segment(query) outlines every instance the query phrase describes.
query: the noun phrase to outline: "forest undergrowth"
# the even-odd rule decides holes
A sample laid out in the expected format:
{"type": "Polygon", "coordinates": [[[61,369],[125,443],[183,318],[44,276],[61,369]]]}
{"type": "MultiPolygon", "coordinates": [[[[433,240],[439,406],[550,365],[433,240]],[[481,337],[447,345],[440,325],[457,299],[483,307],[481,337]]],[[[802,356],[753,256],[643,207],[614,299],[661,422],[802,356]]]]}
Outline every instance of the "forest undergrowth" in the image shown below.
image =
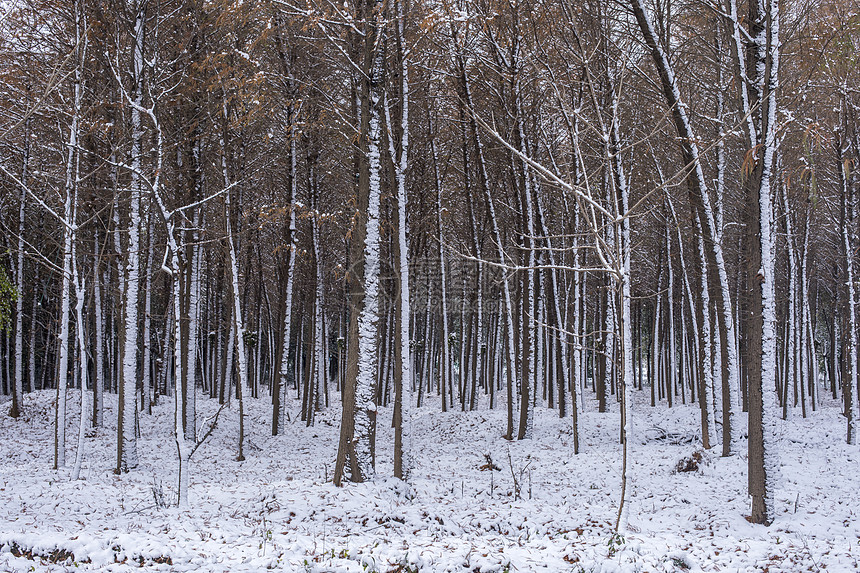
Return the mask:
{"type": "MultiPolygon", "coordinates": [[[[585,411],[581,418],[582,453],[572,454],[570,419],[559,419],[553,411],[537,407],[534,439],[517,441],[503,440],[505,409],[442,413],[432,400],[411,418],[414,467],[409,485],[391,477],[337,488],[330,484],[338,437],[338,405],[319,413],[313,428],[294,418],[299,403],[290,403],[291,420],[282,436],[269,436],[269,398],[246,399],[246,461],[235,462],[238,409],[224,410],[215,430],[192,461],[188,509],[176,508],[176,449],[171,436],[173,405],[165,400],[140,419],[140,466],[130,474],[114,475],[115,396],[107,396],[106,426],[88,432],[81,481],[70,481],[71,468],[52,471],[52,391],[26,394],[25,417],[0,421],[0,571],[265,571],[570,571],[575,572],[694,571],[858,571],[860,494],[855,485],[858,451],[841,440],[845,425],[836,403],[826,403],[806,419],[796,417],[780,423],[782,465],[775,523],[768,527],[749,524],[745,454],[721,459],[718,448],[701,451],[695,406],[678,405],[668,410],[635,403],[629,525],[621,536],[613,532],[620,482],[618,415],[585,411]]],[[[375,453],[378,476],[392,476],[391,410],[381,408],[375,453]]],[[[218,407],[214,401],[200,401],[201,420],[213,416],[218,407]]],[[[67,419],[69,433],[77,429],[77,416],[67,419]]],[[[72,391],[69,410],[79,402],[72,391]]]]}

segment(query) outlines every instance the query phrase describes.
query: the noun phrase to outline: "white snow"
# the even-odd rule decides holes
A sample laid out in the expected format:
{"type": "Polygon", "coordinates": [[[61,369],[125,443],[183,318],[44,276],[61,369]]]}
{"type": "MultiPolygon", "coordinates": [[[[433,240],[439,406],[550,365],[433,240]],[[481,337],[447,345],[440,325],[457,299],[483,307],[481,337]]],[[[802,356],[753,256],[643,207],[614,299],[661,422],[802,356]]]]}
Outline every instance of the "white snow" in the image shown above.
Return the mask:
{"type": "MultiPolygon", "coordinates": [[[[151,416],[141,414],[140,467],[128,474],[114,476],[116,396],[106,395],[106,427],[89,432],[81,481],[70,481],[70,468],[52,471],[52,391],[25,395],[25,417],[0,421],[0,571],[129,571],[143,568],[155,571],[259,571],[270,567],[285,571],[489,571],[753,571],[857,571],[860,494],[854,482],[859,457],[856,447],[846,445],[838,403],[827,401],[807,419],[796,416],[779,424],[783,478],[776,491],[777,519],[770,528],[747,523],[746,456],[720,458],[715,451],[704,453],[700,471],[675,474],[674,465],[699,447],[679,439],[657,440],[656,425],[677,436],[697,436],[698,406],[648,407],[645,393],[634,392],[636,450],[627,537],[612,542],[620,468],[617,403],[608,414],[597,414],[590,395],[581,418],[582,454],[573,456],[570,420],[540,406],[536,410],[534,439],[520,443],[503,440],[505,408],[468,412],[439,413],[438,398],[413,412],[414,467],[410,487],[392,478],[335,488],[330,482],[338,442],[338,404],[318,414],[316,427],[287,423],[281,436],[270,436],[270,398],[246,398],[247,461],[235,462],[236,408],[223,412],[217,429],[192,460],[189,508],[157,507],[155,491],[175,503],[176,462],[171,400],[161,399],[151,416]],[[482,470],[487,452],[502,471],[482,470]],[[512,474],[518,478],[521,498],[517,500],[512,474]]],[[[377,434],[378,476],[392,475],[391,409],[381,408],[377,434]]],[[[218,405],[209,400],[199,402],[200,416],[211,416],[218,405]]],[[[73,407],[67,422],[70,431],[77,426],[77,408],[73,407]]],[[[69,402],[78,405],[77,391],[70,391],[69,402]]],[[[300,407],[294,400],[286,405],[292,413],[300,407]]]]}

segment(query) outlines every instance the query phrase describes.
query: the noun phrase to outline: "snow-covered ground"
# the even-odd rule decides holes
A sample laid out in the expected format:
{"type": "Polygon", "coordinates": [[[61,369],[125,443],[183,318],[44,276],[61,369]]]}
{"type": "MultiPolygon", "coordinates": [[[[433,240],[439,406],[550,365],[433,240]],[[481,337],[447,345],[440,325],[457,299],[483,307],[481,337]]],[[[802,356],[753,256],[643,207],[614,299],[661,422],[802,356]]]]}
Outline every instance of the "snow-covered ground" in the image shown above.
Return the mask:
{"type": "MultiPolygon", "coordinates": [[[[805,419],[796,417],[781,425],[782,474],[776,523],[767,528],[747,523],[746,454],[721,459],[718,451],[704,453],[699,471],[675,473],[675,465],[700,447],[679,439],[657,439],[656,426],[683,437],[697,435],[698,412],[691,406],[649,408],[645,403],[636,405],[629,529],[621,539],[612,535],[621,484],[618,414],[581,414],[582,453],[573,456],[570,420],[560,420],[553,411],[538,409],[534,440],[511,443],[503,439],[504,410],[441,413],[435,403],[416,411],[412,425],[415,462],[410,488],[389,477],[336,489],[330,482],[337,447],[339,405],[319,414],[316,427],[290,422],[282,436],[271,437],[269,398],[246,399],[246,461],[236,463],[237,409],[223,411],[217,429],[193,458],[189,509],[174,508],[176,460],[170,402],[161,402],[151,416],[141,415],[140,466],[131,474],[115,476],[115,397],[107,396],[106,427],[89,433],[81,481],[70,482],[70,468],[53,471],[52,392],[27,395],[23,419],[0,416],[0,571],[154,570],[169,571],[477,571],[751,571],[860,571],[858,448],[844,445],[844,419],[833,401],[805,419]],[[501,471],[487,470],[487,453],[501,471]]],[[[376,464],[380,476],[392,475],[391,411],[380,409],[376,464]]],[[[69,418],[69,464],[73,463],[77,420],[69,418]]],[[[216,403],[203,399],[198,405],[202,420],[216,412],[216,403]]],[[[77,393],[69,394],[69,410],[77,410],[77,393]]]]}

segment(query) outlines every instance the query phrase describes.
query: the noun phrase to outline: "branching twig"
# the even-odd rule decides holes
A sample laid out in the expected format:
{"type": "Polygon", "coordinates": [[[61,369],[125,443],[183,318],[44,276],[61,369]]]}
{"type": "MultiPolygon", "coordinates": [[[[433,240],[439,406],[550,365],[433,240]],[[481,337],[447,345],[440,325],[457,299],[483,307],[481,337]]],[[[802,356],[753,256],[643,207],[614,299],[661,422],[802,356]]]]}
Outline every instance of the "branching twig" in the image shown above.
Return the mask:
{"type": "Polygon", "coordinates": [[[213,432],[217,425],[218,419],[221,413],[227,405],[226,403],[221,405],[213,417],[210,426],[204,435],[196,443],[189,453],[188,457],[189,461],[193,455],[197,450],[206,440],[213,432]]]}

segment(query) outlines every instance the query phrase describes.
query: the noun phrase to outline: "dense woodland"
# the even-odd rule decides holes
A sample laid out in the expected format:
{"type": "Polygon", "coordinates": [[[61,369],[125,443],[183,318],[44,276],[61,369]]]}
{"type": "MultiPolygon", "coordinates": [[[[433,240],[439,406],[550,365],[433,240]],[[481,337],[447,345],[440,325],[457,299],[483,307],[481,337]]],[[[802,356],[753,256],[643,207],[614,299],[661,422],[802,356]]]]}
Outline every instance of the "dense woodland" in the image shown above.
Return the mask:
{"type": "Polygon", "coordinates": [[[27,392],[57,389],[54,467],[80,461],[87,425],[102,425],[104,393],[119,394],[116,442],[116,472],[134,471],[137,464],[136,421],[161,400],[175,403],[175,438],[180,465],[179,504],[187,502],[189,460],[215,423],[198,418],[196,404],[204,399],[231,406],[217,415],[240,417],[235,456],[244,459],[243,404],[248,397],[271,400],[271,434],[296,414],[311,427],[321,409],[342,409],[335,482],[374,478],[374,441],[376,424],[395,424],[394,474],[409,478],[411,408],[507,409],[506,438],[530,439],[535,408],[550,408],[573,422],[573,457],[583,446],[577,439],[579,411],[612,411],[622,444],[635,417],[634,392],[655,408],[699,404],[702,446],[728,456],[748,447],[752,522],[772,522],[776,419],[808,415],[826,394],[843,401],[848,443],[857,441],[860,175],[860,13],[856,2],[801,0],[448,1],[362,0],[349,1],[21,0],[4,4],[0,29],[0,297],[7,306],[0,355],[4,415],[22,416],[27,392]],[[78,437],[64,435],[67,408],[86,410],[78,437]],[[66,401],[67,389],[84,386],[80,404],[66,401]],[[391,406],[395,419],[376,419],[377,406],[391,406]],[[749,415],[749,435],[742,437],[737,420],[749,415]]]}

